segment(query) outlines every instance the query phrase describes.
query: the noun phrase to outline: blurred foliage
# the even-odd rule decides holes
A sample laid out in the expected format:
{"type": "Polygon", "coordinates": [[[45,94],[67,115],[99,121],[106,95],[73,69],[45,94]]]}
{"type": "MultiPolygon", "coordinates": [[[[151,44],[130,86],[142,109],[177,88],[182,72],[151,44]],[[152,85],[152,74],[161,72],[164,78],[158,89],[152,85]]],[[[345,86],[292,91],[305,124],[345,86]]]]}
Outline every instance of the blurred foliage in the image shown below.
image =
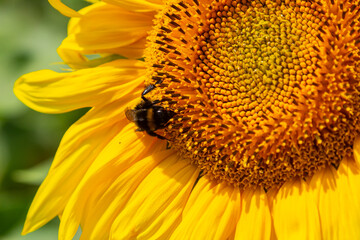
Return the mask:
{"type": "MultiPolygon", "coordinates": [[[[63,16],[51,7],[47,0],[0,0],[0,137],[0,240],[45,240],[57,239],[58,218],[54,220],[39,230],[24,236],[20,235],[27,211],[39,185],[45,177],[62,136],[68,127],[82,115],[87,110],[80,110],[70,113],[58,115],[48,115],[36,112],[27,108],[13,95],[13,87],[15,80],[25,73],[42,69],[52,69],[58,71],[62,67],[53,63],[61,63],[61,59],[57,56],[56,49],[65,37],[68,18],[63,16]]],[[[63,0],[65,4],[77,10],[88,4],[81,0],[63,0]]]]}

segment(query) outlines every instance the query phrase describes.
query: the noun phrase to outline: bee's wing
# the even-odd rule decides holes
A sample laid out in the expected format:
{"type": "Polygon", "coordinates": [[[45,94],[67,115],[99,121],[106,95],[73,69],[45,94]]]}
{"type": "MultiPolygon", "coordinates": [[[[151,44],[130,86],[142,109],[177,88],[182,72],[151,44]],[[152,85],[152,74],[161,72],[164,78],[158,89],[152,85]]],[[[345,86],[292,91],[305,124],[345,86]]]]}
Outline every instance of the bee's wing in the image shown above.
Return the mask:
{"type": "Polygon", "coordinates": [[[125,114],[128,120],[134,122],[137,120],[136,114],[134,110],[129,108],[128,107],[125,111],[125,114]]]}

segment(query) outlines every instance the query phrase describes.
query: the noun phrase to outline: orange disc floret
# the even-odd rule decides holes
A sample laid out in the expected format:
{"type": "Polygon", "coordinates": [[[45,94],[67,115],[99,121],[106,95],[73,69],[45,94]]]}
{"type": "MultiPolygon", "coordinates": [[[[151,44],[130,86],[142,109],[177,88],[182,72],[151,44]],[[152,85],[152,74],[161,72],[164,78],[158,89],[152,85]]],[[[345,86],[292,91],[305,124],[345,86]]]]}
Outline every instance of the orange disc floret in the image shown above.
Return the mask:
{"type": "Polygon", "coordinates": [[[160,100],[162,105],[177,113],[162,133],[182,155],[215,180],[224,181],[242,188],[261,186],[266,189],[277,186],[295,177],[308,178],[320,169],[329,165],[338,166],[343,158],[352,154],[352,145],[355,137],[360,131],[359,123],[360,37],[360,1],[320,0],[315,1],[247,0],[232,1],[228,0],[206,1],[188,0],[177,1],[173,0],[159,14],[149,38],[146,59],[148,66],[148,84],[155,84],[157,88],[148,95],[152,98],[160,100]]]}

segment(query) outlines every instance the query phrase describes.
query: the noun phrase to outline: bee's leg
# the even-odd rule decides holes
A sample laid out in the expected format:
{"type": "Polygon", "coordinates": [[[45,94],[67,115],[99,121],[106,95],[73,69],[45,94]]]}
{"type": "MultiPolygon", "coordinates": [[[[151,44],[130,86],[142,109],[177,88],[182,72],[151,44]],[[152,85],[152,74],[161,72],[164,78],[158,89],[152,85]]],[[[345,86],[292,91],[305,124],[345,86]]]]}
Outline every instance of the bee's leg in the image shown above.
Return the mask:
{"type": "Polygon", "coordinates": [[[134,131],[139,132],[141,132],[145,130],[141,128],[138,128],[134,131]]]}
{"type": "Polygon", "coordinates": [[[156,134],[156,138],[157,137],[162,140],[168,140],[166,138],[160,135],[156,134]]]}
{"type": "Polygon", "coordinates": [[[151,136],[157,137],[158,138],[162,140],[166,140],[166,138],[156,133],[151,131],[147,131],[147,133],[151,136]]]}
{"type": "Polygon", "coordinates": [[[156,86],[152,84],[148,85],[142,93],[141,95],[142,99],[146,102],[151,102],[143,95],[145,95],[154,89],[156,86]]]}
{"type": "Polygon", "coordinates": [[[156,85],[160,84],[164,81],[163,80],[162,78],[158,80],[154,83],[156,84],[151,84],[146,87],[141,96],[144,101],[147,102],[151,102],[147,99],[146,99],[144,95],[145,95],[149,92],[153,90],[155,87],[156,89],[156,85]]]}
{"type": "Polygon", "coordinates": [[[193,186],[193,188],[194,188],[196,184],[197,184],[200,179],[200,178],[204,176],[203,170],[200,170],[199,174],[193,186]]]}

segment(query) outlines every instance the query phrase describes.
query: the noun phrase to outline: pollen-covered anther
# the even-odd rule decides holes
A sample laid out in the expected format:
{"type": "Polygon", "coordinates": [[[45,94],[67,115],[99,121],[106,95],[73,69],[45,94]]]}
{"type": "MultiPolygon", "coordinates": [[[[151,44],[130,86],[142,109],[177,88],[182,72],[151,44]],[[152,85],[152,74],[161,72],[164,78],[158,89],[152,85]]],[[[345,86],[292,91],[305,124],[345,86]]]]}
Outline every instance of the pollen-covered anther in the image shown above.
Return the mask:
{"type": "Polygon", "coordinates": [[[159,100],[165,109],[170,109],[177,114],[161,132],[183,156],[201,169],[202,173],[217,181],[224,181],[242,188],[261,186],[267,189],[280,186],[284,182],[296,177],[307,179],[324,166],[337,166],[345,156],[350,156],[354,137],[360,133],[359,117],[360,43],[360,0],[345,2],[341,1],[269,0],[250,1],[244,0],[199,1],[189,0],[174,0],[158,14],[155,28],[148,39],[146,58],[148,65],[148,84],[156,84],[156,89],[149,94],[149,98],[159,100]]]}

